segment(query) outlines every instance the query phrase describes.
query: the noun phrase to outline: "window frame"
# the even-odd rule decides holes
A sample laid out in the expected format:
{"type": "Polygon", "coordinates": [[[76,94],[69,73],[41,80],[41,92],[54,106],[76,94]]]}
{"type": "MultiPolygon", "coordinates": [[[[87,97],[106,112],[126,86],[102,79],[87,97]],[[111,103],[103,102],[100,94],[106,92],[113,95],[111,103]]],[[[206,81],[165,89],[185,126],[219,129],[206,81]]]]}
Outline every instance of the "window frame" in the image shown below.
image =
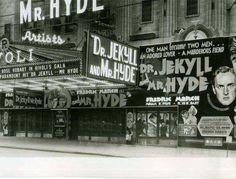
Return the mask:
{"type": "Polygon", "coordinates": [[[195,14],[188,15],[188,0],[186,0],[186,2],[185,9],[186,7],[185,16],[188,17],[195,17],[200,15],[200,1],[199,0],[195,0],[197,1],[197,13],[195,14]]]}
{"type": "Polygon", "coordinates": [[[141,13],[142,11],[141,20],[141,24],[143,24],[152,23],[153,21],[153,11],[154,13],[153,6],[153,0],[142,0],[141,7],[141,13]],[[150,1],[151,5],[151,11],[150,16],[151,14],[150,20],[144,21],[143,20],[143,2],[145,1],[150,1]]]}

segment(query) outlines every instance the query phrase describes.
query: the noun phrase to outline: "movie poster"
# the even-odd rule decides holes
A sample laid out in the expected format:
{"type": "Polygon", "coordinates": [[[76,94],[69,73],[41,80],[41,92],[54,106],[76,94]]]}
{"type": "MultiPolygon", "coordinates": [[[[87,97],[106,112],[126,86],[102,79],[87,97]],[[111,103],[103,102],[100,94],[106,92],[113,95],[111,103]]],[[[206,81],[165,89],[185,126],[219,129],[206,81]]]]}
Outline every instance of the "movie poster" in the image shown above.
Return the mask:
{"type": "Polygon", "coordinates": [[[156,93],[157,97],[153,97],[146,98],[146,103],[150,106],[161,104],[160,101],[174,105],[179,106],[179,114],[178,118],[179,128],[179,133],[183,136],[195,137],[198,135],[203,137],[208,136],[222,136],[231,135],[233,131],[231,126],[235,124],[236,112],[236,105],[235,101],[236,95],[236,39],[232,37],[217,38],[188,41],[154,45],[141,47],[140,52],[141,63],[140,66],[140,79],[139,86],[152,94],[156,93]],[[224,135],[213,135],[214,131],[215,134],[224,133],[224,135]]]}

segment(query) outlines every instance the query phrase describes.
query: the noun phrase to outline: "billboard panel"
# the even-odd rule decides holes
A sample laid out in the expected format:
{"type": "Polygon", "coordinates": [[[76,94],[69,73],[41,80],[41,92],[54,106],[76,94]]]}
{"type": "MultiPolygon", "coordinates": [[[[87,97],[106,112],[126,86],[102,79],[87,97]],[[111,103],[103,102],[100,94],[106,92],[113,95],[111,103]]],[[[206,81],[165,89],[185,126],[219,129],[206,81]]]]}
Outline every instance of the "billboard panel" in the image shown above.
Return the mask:
{"type": "Polygon", "coordinates": [[[89,33],[89,40],[87,58],[87,76],[103,80],[106,80],[114,82],[121,83],[129,85],[136,85],[137,80],[138,62],[138,50],[135,48],[115,41],[101,36],[93,33],[89,33]]]}
{"type": "MultiPolygon", "coordinates": [[[[236,39],[233,37],[221,37],[219,38],[213,38],[189,41],[176,42],[170,43],[153,45],[140,47],[140,56],[141,62],[139,67],[140,73],[140,79],[139,86],[148,93],[153,95],[146,95],[146,106],[171,105],[179,105],[179,124],[184,126],[189,125],[197,125],[201,118],[211,117],[212,121],[210,124],[214,124],[215,127],[224,128],[221,121],[222,117],[227,117],[234,125],[236,120],[236,59],[236,39]]],[[[220,134],[212,133],[207,136],[220,136],[220,134]]],[[[230,136],[230,131],[226,133],[230,136]]],[[[203,135],[199,131],[198,135],[203,135]]]]}

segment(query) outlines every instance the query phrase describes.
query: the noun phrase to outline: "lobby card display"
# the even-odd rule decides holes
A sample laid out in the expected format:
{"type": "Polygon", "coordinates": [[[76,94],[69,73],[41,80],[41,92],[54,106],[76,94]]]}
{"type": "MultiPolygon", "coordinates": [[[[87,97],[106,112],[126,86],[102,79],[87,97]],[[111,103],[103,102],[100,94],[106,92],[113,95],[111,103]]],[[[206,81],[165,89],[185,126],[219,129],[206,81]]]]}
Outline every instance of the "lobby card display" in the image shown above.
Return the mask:
{"type": "Polygon", "coordinates": [[[67,111],[65,110],[55,110],[54,113],[54,131],[53,129],[54,134],[53,134],[55,138],[65,138],[66,136],[66,131],[67,125],[66,127],[67,117],[67,111]]]}

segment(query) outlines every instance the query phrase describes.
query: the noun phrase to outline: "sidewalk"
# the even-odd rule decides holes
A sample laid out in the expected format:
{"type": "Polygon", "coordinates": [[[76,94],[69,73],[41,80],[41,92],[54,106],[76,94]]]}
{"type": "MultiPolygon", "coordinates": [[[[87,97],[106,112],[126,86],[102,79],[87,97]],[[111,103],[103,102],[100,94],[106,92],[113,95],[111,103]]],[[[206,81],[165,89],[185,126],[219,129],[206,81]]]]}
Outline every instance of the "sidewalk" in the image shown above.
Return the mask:
{"type": "Polygon", "coordinates": [[[173,148],[154,146],[129,145],[121,144],[115,144],[101,143],[89,142],[69,141],[57,139],[28,138],[6,137],[0,136],[0,148],[11,148],[29,150],[34,150],[52,152],[70,153],[77,154],[87,154],[96,156],[113,157],[139,157],[137,158],[143,157],[147,158],[152,157],[209,157],[219,157],[223,158],[227,157],[231,158],[236,157],[236,151],[232,150],[227,151],[227,150],[206,149],[192,148],[179,147],[173,148]]]}

